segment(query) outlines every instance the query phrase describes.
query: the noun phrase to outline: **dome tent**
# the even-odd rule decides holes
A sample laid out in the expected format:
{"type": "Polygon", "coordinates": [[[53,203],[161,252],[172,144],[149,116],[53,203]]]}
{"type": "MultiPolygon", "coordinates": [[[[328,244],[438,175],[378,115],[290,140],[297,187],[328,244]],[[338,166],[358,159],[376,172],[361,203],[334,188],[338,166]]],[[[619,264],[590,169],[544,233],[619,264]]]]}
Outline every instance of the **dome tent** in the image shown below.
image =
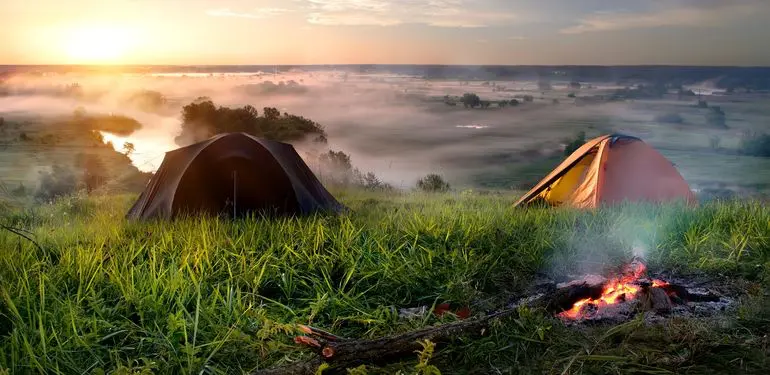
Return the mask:
{"type": "Polygon", "coordinates": [[[552,206],[564,205],[581,208],[589,208],[626,201],[664,202],[678,200],[683,200],[691,203],[695,202],[695,197],[689,186],[670,161],[639,138],[617,134],[597,137],[585,143],[520,199],[515,206],[521,206],[537,201],[544,201],[552,206]]]}
{"type": "Polygon", "coordinates": [[[345,209],[323,186],[292,146],[285,143],[260,139],[245,133],[224,133],[198,143],[167,152],[160,167],[127,214],[128,219],[172,218],[182,215],[212,214],[241,215],[253,212],[282,215],[307,214],[320,211],[340,212],[345,209]]]}

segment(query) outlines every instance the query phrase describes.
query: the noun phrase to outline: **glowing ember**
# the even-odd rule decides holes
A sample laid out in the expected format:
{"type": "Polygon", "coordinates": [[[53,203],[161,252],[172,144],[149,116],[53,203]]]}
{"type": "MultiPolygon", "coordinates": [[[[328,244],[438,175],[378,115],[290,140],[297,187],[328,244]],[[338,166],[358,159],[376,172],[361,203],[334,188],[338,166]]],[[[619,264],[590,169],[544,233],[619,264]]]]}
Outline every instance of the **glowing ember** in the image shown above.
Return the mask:
{"type": "MultiPolygon", "coordinates": [[[[637,294],[641,288],[637,281],[646,274],[646,267],[641,261],[635,260],[626,266],[622,272],[622,276],[611,279],[606,283],[600,297],[595,299],[591,298],[582,299],[574,303],[571,309],[558,314],[559,317],[569,319],[579,319],[583,314],[583,308],[587,305],[591,305],[599,309],[603,307],[615,304],[636,298],[637,294]]],[[[668,285],[666,282],[659,280],[653,280],[652,287],[660,287],[668,285]]]]}

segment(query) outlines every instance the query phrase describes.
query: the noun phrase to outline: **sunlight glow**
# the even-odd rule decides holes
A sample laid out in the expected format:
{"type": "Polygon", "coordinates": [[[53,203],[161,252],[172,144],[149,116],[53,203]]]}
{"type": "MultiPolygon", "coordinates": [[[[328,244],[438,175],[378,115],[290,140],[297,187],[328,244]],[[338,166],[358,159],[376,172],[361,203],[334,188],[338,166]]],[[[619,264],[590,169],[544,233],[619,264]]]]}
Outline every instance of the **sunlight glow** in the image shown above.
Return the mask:
{"type": "Polygon", "coordinates": [[[116,63],[125,56],[128,51],[135,40],[128,29],[111,26],[90,26],[72,30],[65,38],[66,52],[73,63],[95,64],[116,63]]]}

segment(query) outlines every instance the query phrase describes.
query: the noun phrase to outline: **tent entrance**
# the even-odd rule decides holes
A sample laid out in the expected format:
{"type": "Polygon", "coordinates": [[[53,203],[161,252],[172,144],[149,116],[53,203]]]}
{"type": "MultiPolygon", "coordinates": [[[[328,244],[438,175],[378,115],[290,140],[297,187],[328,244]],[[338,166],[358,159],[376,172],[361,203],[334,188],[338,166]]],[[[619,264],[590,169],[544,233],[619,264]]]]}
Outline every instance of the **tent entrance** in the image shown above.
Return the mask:
{"type": "Polygon", "coordinates": [[[549,204],[560,205],[570,200],[572,196],[585,180],[587,173],[597,154],[596,151],[586,155],[582,158],[560,178],[555,181],[540,194],[549,204]]]}
{"type": "Polygon", "coordinates": [[[265,158],[259,162],[267,164],[255,171],[254,161],[243,157],[229,157],[217,160],[197,160],[182,179],[175,197],[173,210],[178,213],[203,213],[233,217],[241,217],[253,214],[270,216],[289,214],[298,210],[298,203],[289,179],[280,170],[280,166],[274,161],[265,158]]]}

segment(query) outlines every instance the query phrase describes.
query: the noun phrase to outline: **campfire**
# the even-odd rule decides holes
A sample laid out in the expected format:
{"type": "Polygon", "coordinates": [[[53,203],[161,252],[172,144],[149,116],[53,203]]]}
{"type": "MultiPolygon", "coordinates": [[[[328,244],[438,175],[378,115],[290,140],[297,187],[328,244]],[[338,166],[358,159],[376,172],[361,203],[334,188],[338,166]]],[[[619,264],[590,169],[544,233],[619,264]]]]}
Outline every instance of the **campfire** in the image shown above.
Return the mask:
{"type": "Polygon", "coordinates": [[[592,322],[607,320],[624,320],[639,312],[650,312],[658,316],[665,316],[671,314],[687,315],[725,310],[734,301],[709,288],[694,284],[685,280],[675,282],[661,278],[649,277],[646,264],[639,258],[634,258],[631,262],[616,271],[609,277],[594,275],[587,275],[580,279],[552,286],[550,291],[546,309],[567,323],[592,322]]]}

